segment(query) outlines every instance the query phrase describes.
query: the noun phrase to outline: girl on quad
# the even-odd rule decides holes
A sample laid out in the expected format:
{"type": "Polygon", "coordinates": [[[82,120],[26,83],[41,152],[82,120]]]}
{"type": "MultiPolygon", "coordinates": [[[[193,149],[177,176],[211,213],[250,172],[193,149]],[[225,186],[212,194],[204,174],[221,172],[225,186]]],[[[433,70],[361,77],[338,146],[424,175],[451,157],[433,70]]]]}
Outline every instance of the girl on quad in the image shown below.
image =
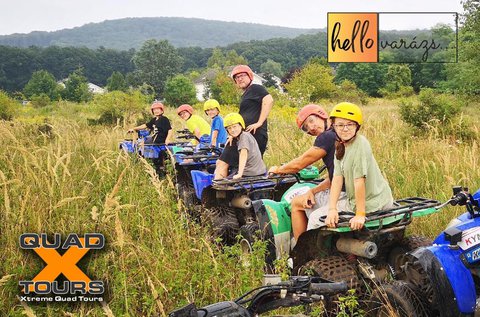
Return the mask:
{"type": "Polygon", "coordinates": [[[393,206],[393,197],[388,183],[383,176],[373,155],[370,144],[366,138],[358,133],[363,121],[362,113],[359,107],[353,103],[342,102],[334,107],[329,115],[337,137],[334,164],[334,174],[331,187],[329,209],[325,222],[328,227],[335,227],[339,220],[337,205],[343,183],[345,187],[348,201],[347,207],[348,211],[354,212],[355,216],[349,221],[352,230],[360,230],[364,225],[368,213],[388,208],[393,206]]]}
{"type": "MultiPolygon", "coordinates": [[[[269,169],[269,173],[282,174],[297,173],[302,169],[318,161],[322,160],[328,171],[328,177],[320,183],[303,194],[295,196],[291,202],[291,214],[293,235],[296,241],[307,229],[311,229],[319,226],[321,216],[327,214],[328,210],[328,203],[331,181],[333,177],[335,145],[336,135],[328,119],[328,114],[321,106],[314,104],[309,104],[300,109],[296,118],[296,123],[298,128],[315,138],[313,145],[305,152],[300,156],[281,166],[274,166],[269,169]]],[[[346,196],[343,189],[338,202],[340,209],[343,209],[346,202],[346,196]]]]}
{"type": "MultiPolygon", "coordinates": [[[[172,138],[173,132],[169,119],[163,115],[164,113],[164,105],[158,101],[154,101],[150,107],[151,111],[154,116],[150,121],[146,123],[133,128],[129,129],[129,133],[148,128],[152,132],[151,135],[147,141],[148,143],[161,144],[170,142],[172,138]]],[[[166,153],[162,150],[158,158],[154,158],[153,163],[159,176],[163,176],[165,174],[164,167],[164,161],[166,157],[166,153]]]]}
{"type": "MultiPolygon", "coordinates": [[[[245,131],[245,123],[243,117],[237,113],[229,113],[224,120],[224,126],[229,134],[232,138],[232,142],[235,143],[238,149],[239,156],[238,163],[238,169],[237,174],[233,175],[233,179],[237,179],[243,176],[254,176],[263,175],[267,172],[265,163],[263,162],[261,153],[257,142],[251,134],[245,131]]],[[[222,179],[228,176],[224,175],[217,170],[215,172],[215,179],[222,179]]]]}

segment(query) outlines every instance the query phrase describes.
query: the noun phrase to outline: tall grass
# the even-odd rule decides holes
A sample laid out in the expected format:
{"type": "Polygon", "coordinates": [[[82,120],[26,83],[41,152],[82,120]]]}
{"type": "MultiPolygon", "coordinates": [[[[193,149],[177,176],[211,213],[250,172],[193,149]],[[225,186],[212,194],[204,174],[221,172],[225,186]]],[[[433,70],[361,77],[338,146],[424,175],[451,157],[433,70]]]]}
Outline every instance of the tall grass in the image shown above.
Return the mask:
{"type": "MultiPolygon", "coordinates": [[[[0,241],[2,248],[0,255],[0,315],[13,316],[33,315],[40,316],[164,316],[174,308],[194,300],[200,305],[233,298],[250,288],[259,285],[262,273],[261,257],[253,255],[247,268],[238,261],[238,247],[222,250],[211,240],[207,231],[188,220],[174,194],[173,181],[168,177],[160,181],[153,176],[153,170],[147,161],[126,155],[117,150],[118,143],[127,127],[91,127],[86,124],[91,109],[77,105],[74,115],[68,112],[68,105],[60,105],[55,116],[27,111],[16,122],[0,122],[0,241]],[[16,296],[20,294],[19,280],[33,278],[45,265],[33,252],[19,249],[18,238],[24,232],[70,233],[100,232],[106,236],[106,248],[101,251],[91,251],[80,263],[90,276],[107,282],[106,302],[102,305],[89,303],[63,304],[20,304],[16,296]]],[[[425,137],[415,137],[400,119],[396,105],[378,99],[363,108],[366,120],[361,132],[370,140],[376,159],[392,187],[395,197],[420,196],[444,200],[450,196],[452,185],[460,184],[475,190],[480,184],[478,133],[478,125],[472,128],[475,134],[469,143],[462,143],[452,139],[442,139],[433,133],[425,137]]],[[[269,166],[286,162],[299,155],[313,144],[313,138],[305,135],[294,125],[295,108],[274,108],[269,118],[269,147],[264,158],[269,166]]],[[[463,211],[459,208],[450,208],[433,215],[416,220],[410,228],[411,232],[432,237],[439,233],[449,220],[463,211]]],[[[172,108],[165,113],[173,122],[175,129],[184,127],[172,108]]],[[[236,109],[227,106],[223,114],[236,109]]],[[[329,111],[333,105],[327,103],[326,107],[329,111]]]]}

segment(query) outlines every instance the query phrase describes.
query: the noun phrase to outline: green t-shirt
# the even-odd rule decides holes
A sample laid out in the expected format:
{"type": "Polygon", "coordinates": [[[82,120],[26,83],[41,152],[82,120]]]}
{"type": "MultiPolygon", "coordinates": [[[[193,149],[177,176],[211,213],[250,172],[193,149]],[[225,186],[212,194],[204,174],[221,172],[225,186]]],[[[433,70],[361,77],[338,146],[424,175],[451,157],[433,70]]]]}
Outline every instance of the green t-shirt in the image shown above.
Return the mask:
{"type": "Polygon", "coordinates": [[[392,203],[393,199],[390,187],[388,183],[383,176],[373,155],[371,147],[367,139],[361,135],[357,135],[351,144],[345,147],[345,154],[342,160],[334,159],[334,176],[339,175],[344,177],[344,182],[349,205],[352,211],[356,212],[354,179],[365,177],[365,185],[366,213],[373,212],[379,210],[386,205],[392,203]]]}
{"type": "Polygon", "coordinates": [[[210,126],[204,119],[199,116],[194,114],[186,121],[187,127],[188,128],[190,132],[195,133],[195,129],[199,128],[201,136],[205,134],[208,135],[210,134],[210,126]]]}

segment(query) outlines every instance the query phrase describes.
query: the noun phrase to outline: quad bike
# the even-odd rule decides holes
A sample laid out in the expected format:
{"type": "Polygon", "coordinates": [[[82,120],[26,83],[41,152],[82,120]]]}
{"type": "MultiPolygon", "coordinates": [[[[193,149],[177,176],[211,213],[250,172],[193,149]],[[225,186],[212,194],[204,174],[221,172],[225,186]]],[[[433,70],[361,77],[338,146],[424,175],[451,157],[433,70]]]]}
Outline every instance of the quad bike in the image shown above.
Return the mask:
{"type": "Polygon", "coordinates": [[[289,256],[293,262],[292,266],[293,272],[301,275],[307,273],[336,281],[346,280],[350,287],[356,289],[359,294],[365,293],[365,288],[381,282],[390,277],[396,278],[401,272],[401,266],[406,262],[406,253],[418,247],[431,244],[429,239],[417,236],[405,237],[405,230],[414,218],[437,212],[438,201],[419,197],[413,197],[395,201],[394,207],[368,214],[364,229],[357,231],[351,231],[349,221],[355,214],[341,211],[339,215],[339,222],[336,228],[328,228],[324,226],[320,228],[304,232],[295,244],[291,230],[290,203],[294,196],[305,192],[315,185],[307,183],[298,183],[293,186],[285,193],[280,201],[275,201],[266,199],[252,202],[260,227],[261,238],[268,242],[267,246],[266,263],[268,271],[274,271],[274,260],[289,256]],[[363,279],[368,283],[360,283],[363,279]]]}
{"type": "Polygon", "coordinates": [[[214,175],[208,172],[196,171],[191,171],[196,197],[201,203],[201,217],[203,221],[213,229],[213,234],[215,238],[220,237],[225,244],[230,245],[236,243],[236,237],[241,231],[243,235],[253,235],[259,228],[254,211],[252,207],[252,201],[260,199],[278,199],[295,183],[300,179],[313,179],[317,178],[319,174],[318,169],[314,167],[303,169],[298,175],[279,175],[263,176],[243,177],[235,180],[231,179],[213,180],[214,175]]]}
{"type": "Polygon", "coordinates": [[[138,130],[137,132],[137,136],[135,139],[134,137],[126,138],[123,140],[119,142],[119,149],[123,150],[128,153],[137,153],[139,145],[146,140],[150,133],[149,130],[138,130]]]}
{"type": "Polygon", "coordinates": [[[293,277],[286,281],[282,282],[280,281],[275,284],[263,286],[250,291],[233,301],[226,301],[198,308],[193,303],[169,313],[169,317],[191,317],[236,316],[253,317],[283,307],[306,306],[307,310],[310,304],[320,302],[329,302],[331,296],[347,291],[347,284],[344,282],[332,282],[319,278],[304,277],[293,277]]]}
{"type": "Polygon", "coordinates": [[[190,145],[181,147],[174,147],[169,152],[173,166],[176,188],[178,196],[183,202],[187,210],[194,218],[198,218],[198,214],[200,207],[200,201],[195,195],[193,180],[191,174],[192,171],[201,171],[213,173],[216,161],[222,152],[224,148],[214,147],[209,145],[209,139],[204,139],[200,138],[200,143],[195,146],[190,145]]]}
{"type": "Polygon", "coordinates": [[[480,312],[479,306],[480,292],[480,190],[472,195],[465,189],[454,187],[452,198],[437,208],[438,209],[449,204],[454,205],[466,206],[467,212],[452,220],[444,231],[439,234],[431,246],[419,248],[410,253],[402,268],[404,279],[409,285],[423,300],[423,309],[418,309],[413,313],[417,316],[479,316],[480,312]]]}

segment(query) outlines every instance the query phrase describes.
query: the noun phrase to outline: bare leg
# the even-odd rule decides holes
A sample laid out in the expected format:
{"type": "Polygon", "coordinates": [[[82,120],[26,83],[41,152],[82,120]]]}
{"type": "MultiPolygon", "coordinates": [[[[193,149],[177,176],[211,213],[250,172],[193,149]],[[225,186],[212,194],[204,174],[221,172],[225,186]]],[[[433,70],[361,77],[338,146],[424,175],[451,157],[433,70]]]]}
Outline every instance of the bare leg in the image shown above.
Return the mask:
{"type": "Polygon", "coordinates": [[[305,213],[305,209],[303,206],[302,200],[297,196],[298,197],[294,197],[291,203],[291,214],[293,234],[296,241],[298,241],[299,236],[304,232],[306,231],[308,222],[308,219],[305,213]]]}
{"type": "Polygon", "coordinates": [[[228,171],[229,165],[225,162],[219,159],[216,162],[216,166],[214,174],[214,180],[226,178],[228,175],[228,171]]]}

